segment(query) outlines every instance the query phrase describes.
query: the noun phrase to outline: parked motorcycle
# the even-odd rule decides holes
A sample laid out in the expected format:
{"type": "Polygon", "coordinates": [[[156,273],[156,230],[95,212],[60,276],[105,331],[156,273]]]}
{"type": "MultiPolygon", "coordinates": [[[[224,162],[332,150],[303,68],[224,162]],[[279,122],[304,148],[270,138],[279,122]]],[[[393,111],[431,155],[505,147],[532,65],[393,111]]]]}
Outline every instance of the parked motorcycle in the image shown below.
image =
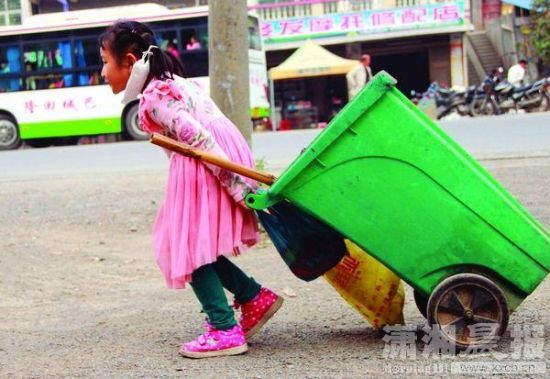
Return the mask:
{"type": "Polygon", "coordinates": [[[462,115],[468,115],[469,110],[465,102],[465,98],[466,92],[463,90],[452,90],[441,87],[437,82],[432,82],[425,93],[418,93],[415,91],[411,91],[412,101],[417,105],[422,98],[434,99],[437,111],[436,114],[436,118],[440,119],[450,114],[455,111],[462,115]]]}
{"type": "Polygon", "coordinates": [[[497,115],[503,113],[499,106],[495,91],[495,87],[501,78],[493,72],[487,76],[481,84],[473,92],[471,101],[469,105],[469,111],[472,116],[489,115],[497,115]]]}
{"type": "Polygon", "coordinates": [[[483,96],[484,92],[481,86],[473,85],[471,85],[466,89],[464,103],[463,107],[467,109],[467,113],[468,115],[473,116],[473,115],[471,111],[472,102],[478,97],[483,96]]]}
{"type": "Polygon", "coordinates": [[[537,81],[528,85],[520,87],[515,86],[508,82],[504,81],[495,86],[495,92],[498,99],[499,106],[502,111],[507,112],[511,110],[524,110],[528,112],[549,111],[550,109],[550,96],[547,91],[550,87],[550,77],[548,77],[537,81]]]}
{"type": "Polygon", "coordinates": [[[490,72],[479,86],[474,85],[470,86],[464,91],[451,90],[442,87],[436,82],[432,83],[424,93],[411,91],[412,101],[418,105],[424,100],[429,100],[435,104],[435,118],[440,119],[456,111],[460,115],[478,116],[483,115],[496,115],[512,111],[524,110],[528,112],[545,111],[550,111],[550,76],[522,87],[515,86],[503,79],[503,68],[498,68],[490,72]]]}

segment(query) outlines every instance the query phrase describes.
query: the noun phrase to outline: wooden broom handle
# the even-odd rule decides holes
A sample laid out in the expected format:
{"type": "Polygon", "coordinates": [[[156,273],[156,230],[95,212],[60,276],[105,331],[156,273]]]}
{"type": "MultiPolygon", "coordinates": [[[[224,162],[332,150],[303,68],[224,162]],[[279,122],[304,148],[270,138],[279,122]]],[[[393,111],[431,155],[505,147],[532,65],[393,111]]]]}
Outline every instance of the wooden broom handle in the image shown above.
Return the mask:
{"type": "Polygon", "coordinates": [[[219,167],[247,177],[262,183],[270,185],[273,184],[276,179],[275,175],[254,170],[248,167],[222,158],[216,155],[197,149],[168,137],[154,132],[149,142],[185,156],[201,160],[219,167]]]}

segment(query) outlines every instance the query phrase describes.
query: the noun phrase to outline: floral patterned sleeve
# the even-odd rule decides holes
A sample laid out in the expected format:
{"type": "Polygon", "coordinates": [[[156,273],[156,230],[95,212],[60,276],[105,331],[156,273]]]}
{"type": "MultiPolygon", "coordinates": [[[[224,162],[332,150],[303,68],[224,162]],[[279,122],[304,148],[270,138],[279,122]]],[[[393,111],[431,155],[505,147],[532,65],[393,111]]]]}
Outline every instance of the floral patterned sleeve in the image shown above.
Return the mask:
{"type": "MultiPolygon", "coordinates": [[[[225,153],[212,137],[209,131],[204,128],[186,109],[186,105],[174,84],[164,81],[156,81],[144,91],[140,101],[140,123],[143,129],[149,133],[165,131],[170,136],[193,147],[216,155],[225,159],[229,159],[225,153]]],[[[237,202],[241,201],[253,188],[243,180],[241,176],[229,171],[208,163],[204,163],[211,172],[217,177],[233,199],[237,202]]]]}

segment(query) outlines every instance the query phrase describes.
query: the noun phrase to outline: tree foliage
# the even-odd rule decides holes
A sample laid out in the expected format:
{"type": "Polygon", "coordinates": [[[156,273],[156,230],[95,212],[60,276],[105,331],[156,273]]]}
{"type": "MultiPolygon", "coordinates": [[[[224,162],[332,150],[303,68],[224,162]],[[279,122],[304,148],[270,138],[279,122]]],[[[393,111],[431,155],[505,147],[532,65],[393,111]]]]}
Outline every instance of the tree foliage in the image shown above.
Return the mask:
{"type": "Polygon", "coordinates": [[[538,57],[546,64],[550,64],[550,0],[534,0],[533,3],[531,13],[531,43],[538,57]]]}

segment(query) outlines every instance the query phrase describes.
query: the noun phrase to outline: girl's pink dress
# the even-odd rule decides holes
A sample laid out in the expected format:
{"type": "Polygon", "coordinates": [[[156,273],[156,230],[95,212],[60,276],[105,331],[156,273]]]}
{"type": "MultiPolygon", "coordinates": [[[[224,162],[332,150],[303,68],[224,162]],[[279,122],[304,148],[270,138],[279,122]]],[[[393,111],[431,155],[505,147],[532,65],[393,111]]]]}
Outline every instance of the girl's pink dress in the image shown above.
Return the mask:
{"type": "MultiPolygon", "coordinates": [[[[166,280],[167,285],[172,288],[182,288],[190,281],[192,272],[199,267],[216,261],[220,255],[237,255],[246,247],[254,245],[258,240],[257,222],[252,211],[241,206],[237,202],[243,199],[248,191],[257,187],[255,182],[212,165],[173,153],[169,153],[170,165],[164,201],[158,213],[153,230],[153,247],[157,262],[166,280]]],[[[182,142],[250,167],[255,167],[251,151],[238,129],[227,119],[210,98],[194,82],[180,78],[174,80],[152,80],[144,90],[140,101],[139,114],[141,127],[149,133],[162,132],[182,142]]]]}

